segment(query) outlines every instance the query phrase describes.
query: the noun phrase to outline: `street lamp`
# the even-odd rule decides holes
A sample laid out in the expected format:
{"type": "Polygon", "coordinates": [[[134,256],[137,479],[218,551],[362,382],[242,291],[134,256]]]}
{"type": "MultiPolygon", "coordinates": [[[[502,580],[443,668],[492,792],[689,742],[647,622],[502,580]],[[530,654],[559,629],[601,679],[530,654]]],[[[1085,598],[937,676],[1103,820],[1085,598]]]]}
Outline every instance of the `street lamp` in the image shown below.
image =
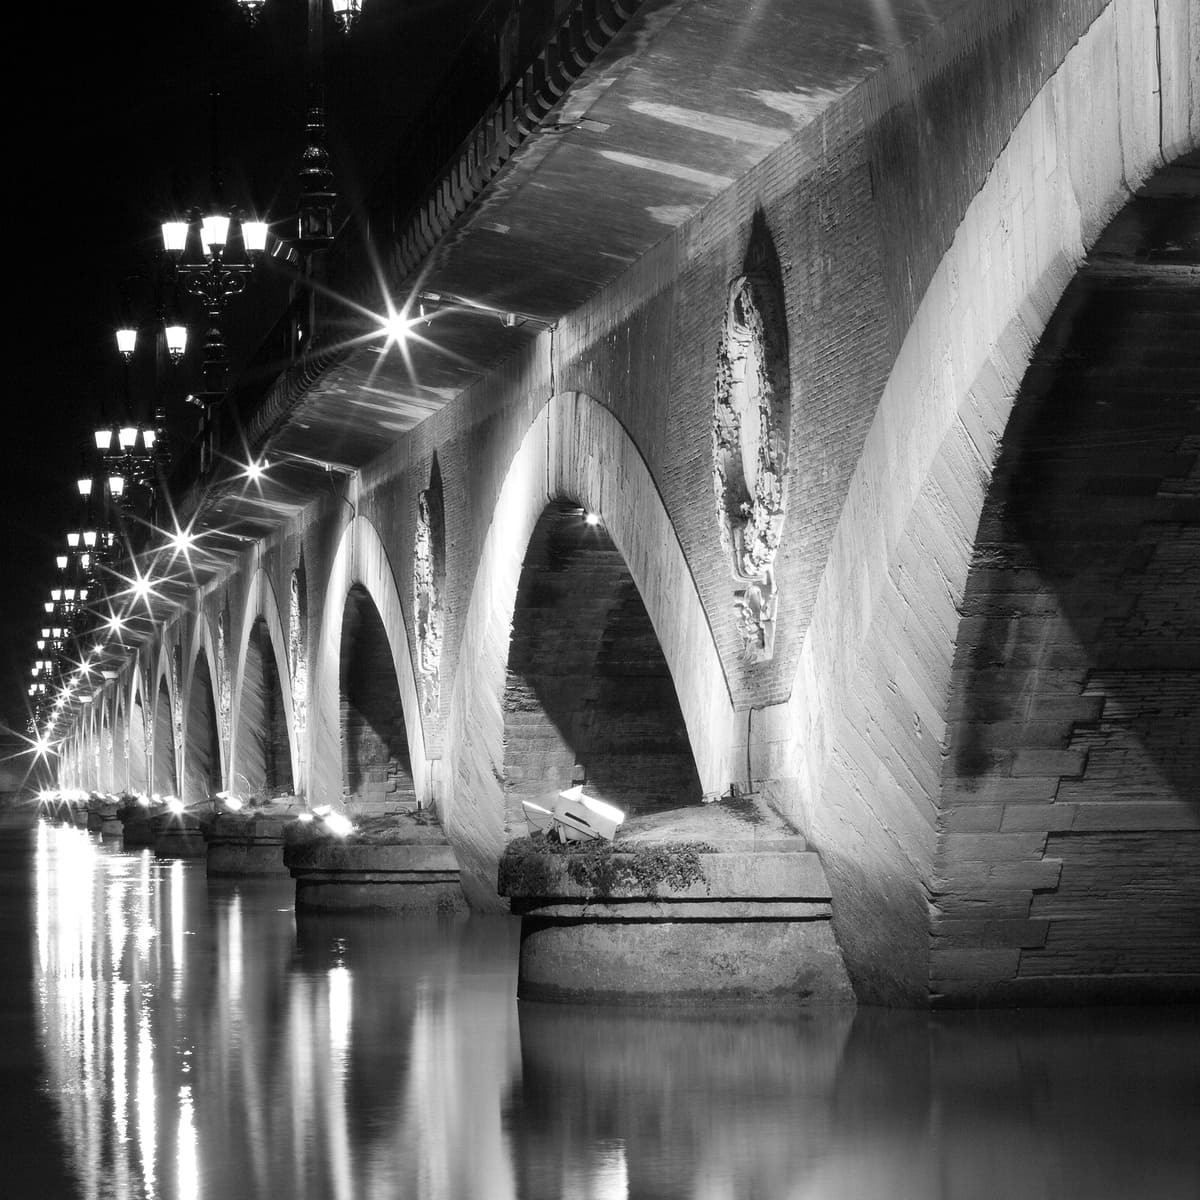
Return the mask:
{"type": "MultiPolygon", "coordinates": [[[[350,33],[361,13],[361,0],[331,0],[332,10],[340,32],[350,33]]],[[[251,27],[255,25],[264,7],[265,0],[237,0],[251,27]]],[[[318,4],[324,0],[317,0],[318,4]]]]}

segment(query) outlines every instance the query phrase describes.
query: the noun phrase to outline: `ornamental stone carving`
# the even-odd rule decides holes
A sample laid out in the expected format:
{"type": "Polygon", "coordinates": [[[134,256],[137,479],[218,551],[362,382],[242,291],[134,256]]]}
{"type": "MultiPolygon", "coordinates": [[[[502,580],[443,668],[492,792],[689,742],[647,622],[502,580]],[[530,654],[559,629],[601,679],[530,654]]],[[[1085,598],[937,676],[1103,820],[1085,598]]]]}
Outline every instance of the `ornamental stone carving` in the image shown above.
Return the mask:
{"type": "Polygon", "coordinates": [[[303,592],[302,568],[292,572],[290,590],[288,638],[288,652],[291,681],[294,725],[298,742],[302,747],[306,728],[307,672],[305,626],[305,606],[303,592]]]}
{"type": "Polygon", "coordinates": [[[228,610],[224,610],[220,615],[217,625],[216,663],[218,679],[217,687],[220,725],[221,734],[224,744],[229,745],[231,732],[232,685],[227,660],[227,644],[226,631],[228,620],[228,610]]]}
{"type": "Polygon", "coordinates": [[[173,648],[171,656],[171,681],[173,702],[174,746],[178,747],[182,744],[183,730],[183,700],[181,686],[181,671],[182,648],[177,642],[173,648]]]}
{"type": "Polygon", "coordinates": [[[767,271],[750,269],[730,284],[718,357],[712,436],[714,486],[720,537],[737,588],[734,597],[745,655],[750,662],[769,661],[773,656],[778,600],[774,564],[782,535],[787,501],[787,469],[790,414],[790,389],[785,318],[779,286],[767,271]]]}
{"type": "Polygon", "coordinates": [[[414,553],[413,578],[418,677],[424,715],[435,716],[440,711],[440,669],[444,632],[443,596],[445,567],[444,517],[441,475],[435,458],[431,472],[430,487],[419,494],[414,553]]]}

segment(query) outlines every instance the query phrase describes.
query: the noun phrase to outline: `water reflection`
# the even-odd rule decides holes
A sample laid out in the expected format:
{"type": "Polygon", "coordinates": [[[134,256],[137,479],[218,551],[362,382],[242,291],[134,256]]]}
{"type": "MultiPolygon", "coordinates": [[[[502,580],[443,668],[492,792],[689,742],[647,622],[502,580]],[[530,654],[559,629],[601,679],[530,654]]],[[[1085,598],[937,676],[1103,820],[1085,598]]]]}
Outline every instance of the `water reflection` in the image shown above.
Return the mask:
{"type": "Polygon", "coordinates": [[[118,853],[79,830],[41,826],[37,833],[34,875],[34,998],[45,1074],[81,1196],[101,1200],[222,1200],[283,1195],[305,1200],[559,1200],[806,1200],[810,1198],[1167,1197],[1200,1195],[1197,1071],[1200,1043],[1195,1009],[948,1015],[829,1011],[797,1017],[758,1014],[618,1011],[515,1003],[516,927],[506,920],[400,922],[392,918],[294,917],[290,882],[208,883],[200,865],[118,853]]]}
{"type": "Polygon", "coordinates": [[[514,1195],[501,1121],[503,1105],[517,1062],[514,925],[507,921],[405,924],[387,919],[306,919],[296,925],[289,882],[211,886],[194,864],[113,853],[77,830],[40,826],[36,860],[37,989],[49,1087],[58,1102],[83,1197],[170,1198],[290,1195],[299,1200],[406,1195],[430,1199],[514,1195]],[[482,975],[473,964],[493,960],[482,975]]]}

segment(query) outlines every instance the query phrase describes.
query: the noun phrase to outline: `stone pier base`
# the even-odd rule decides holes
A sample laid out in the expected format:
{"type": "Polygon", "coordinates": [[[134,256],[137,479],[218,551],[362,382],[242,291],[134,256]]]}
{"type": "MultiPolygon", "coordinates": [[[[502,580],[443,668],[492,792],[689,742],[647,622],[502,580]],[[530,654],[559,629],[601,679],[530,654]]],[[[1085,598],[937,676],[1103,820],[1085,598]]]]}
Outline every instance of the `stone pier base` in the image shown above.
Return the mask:
{"type": "Polygon", "coordinates": [[[832,930],[830,893],[818,855],[809,851],[744,851],[690,854],[682,847],[662,847],[654,857],[646,857],[647,847],[635,851],[603,850],[572,865],[572,854],[542,848],[525,838],[509,847],[501,864],[500,889],[523,919],[517,996],[529,1000],[643,1005],[749,1003],[794,1007],[854,1003],[853,992],[832,930]]]}
{"type": "Polygon", "coordinates": [[[145,809],[126,809],[121,812],[121,816],[123,848],[127,850],[153,846],[153,832],[151,826],[151,814],[145,809]]]}
{"type": "Polygon", "coordinates": [[[284,862],[284,828],[296,817],[293,811],[271,814],[219,814],[207,830],[207,855],[206,872],[209,877],[286,876],[290,873],[284,862]]]}
{"type": "Polygon", "coordinates": [[[92,800],[87,807],[87,828],[89,832],[98,833],[103,837],[110,838],[123,837],[124,826],[118,815],[118,803],[114,800],[92,800]]]}
{"type": "Polygon", "coordinates": [[[203,858],[207,851],[202,821],[192,813],[185,812],[179,814],[171,813],[154,816],[150,822],[153,852],[159,857],[176,858],[203,858]]]}
{"type": "Polygon", "coordinates": [[[289,840],[284,849],[284,863],[296,882],[296,910],[310,911],[383,910],[414,915],[465,913],[467,908],[461,886],[456,855],[439,828],[415,826],[403,833],[404,840],[380,842],[323,837],[300,841],[289,840]]]}

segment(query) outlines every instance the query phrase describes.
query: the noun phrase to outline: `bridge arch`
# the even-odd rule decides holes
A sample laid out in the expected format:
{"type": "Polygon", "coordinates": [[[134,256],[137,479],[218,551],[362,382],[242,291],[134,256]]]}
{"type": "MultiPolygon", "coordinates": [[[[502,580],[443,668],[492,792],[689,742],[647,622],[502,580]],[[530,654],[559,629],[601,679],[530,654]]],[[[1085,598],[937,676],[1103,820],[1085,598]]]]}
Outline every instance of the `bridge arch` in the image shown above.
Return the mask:
{"type": "Polygon", "coordinates": [[[96,711],[97,761],[97,790],[103,793],[108,793],[112,791],[113,762],[110,709],[112,698],[111,690],[106,686],[100,694],[99,703],[92,706],[96,711]]]}
{"type": "Polygon", "coordinates": [[[876,1002],[927,1003],[930,986],[930,896],[939,893],[936,850],[952,660],[976,530],[1017,392],[1037,344],[1068,285],[1106,224],[1161,162],[1165,144],[1181,153],[1196,145],[1197,131],[1185,111],[1168,109],[1172,89],[1161,86],[1168,70],[1187,78],[1187,37],[1167,49],[1160,75],[1152,21],[1119,3],[1102,13],[1033,100],[969,205],[917,308],[885,385],[842,509],[804,642],[792,695],[780,717],[789,726],[794,816],[822,854],[834,893],[835,923],[860,998],[876,1002]]]}
{"type": "Polygon", "coordinates": [[[403,727],[413,792],[422,803],[429,804],[433,797],[414,668],[396,578],[385,546],[373,523],[357,514],[344,530],[326,580],[316,652],[313,656],[313,712],[308,715],[312,752],[309,770],[310,788],[308,798],[310,805],[331,804],[339,808],[343,791],[343,629],[348,608],[366,618],[371,628],[381,630],[403,714],[403,727]]]}
{"type": "Polygon", "coordinates": [[[151,677],[153,681],[150,789],[153,794],[178,796],[180,773],[176,714],[180,712],[177,688],[178,629],[170,636],[164,636],[151,677]]]}
{"type": "Polygon", "coordinates": [[[125,692],[127,709],[128,769],[127,789],[134,794],[150,792],[149,756],[152,744],[148,734],[144,680],[140,662],[135,660],[125,692]]]}
{"type": "Polygon", "coordinates": [[[114,682],[112,689],[112,716],[111,721],[113,756],[112,790],[116,793],[122,793],[128,790],[128,779],[129,773],[127,727],[125,703],[125,691],[119,679],[114,682]]]}
{"type": "Polygon", "coordinates": [[[294,713],[292,683],[287,654],[288,643],[275,590],[267,574],[259,568],[252,579],[243,610],[235,668],[229,757],[231,790],[241,792],[245,778],[247,790],[285,786],[289,792],[302,788],[294,713]],[[287,766],[272,761],[283,750],[287,766]]]}
{"type": "Polygon", "coordinates": [[[221,738],[218,703],[219,675],[216,642],[210,623],[202,612],[196,619],[185,664],[184,684],[182,767],[183,789],[181,797],[187,805],[202,803],[226,784],[225,747],[221,738]]]}
{"type": "Polygon", "coordinates": [[[733,766],[739,751],[739,731],[720,658],[683,550],[654,481],[638,448],[613,414],[587,394],[572,392],[555,395],[536,415],[508,469],[486,535],[463,628],[446,736],[450,784],[444,820],[459,853],[465,881],[476,904],[495,905],[495,865],[506,840],[525,827],[518,808],[507,812],[502,783],[504,767],[504,698],[513,616],[526,550],[547,505],[561,501],[598,514],[629,570],[658,639],[674,683],[702,791],[724,791],[730,780],[744,775],[733,766]]]}

